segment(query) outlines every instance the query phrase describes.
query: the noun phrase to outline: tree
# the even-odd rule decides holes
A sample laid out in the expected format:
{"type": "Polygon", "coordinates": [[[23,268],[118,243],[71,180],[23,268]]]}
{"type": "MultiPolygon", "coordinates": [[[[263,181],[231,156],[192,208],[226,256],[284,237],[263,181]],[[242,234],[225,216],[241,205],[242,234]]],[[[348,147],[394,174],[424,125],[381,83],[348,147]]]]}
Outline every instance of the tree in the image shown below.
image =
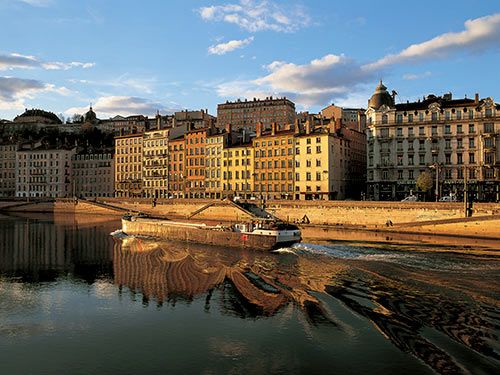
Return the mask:
{"type": "Polygon", "coordinates": [[[416,183],[416,187],[421,191],[427,194],[432,188],[433,186],[433,179],[430,173],[426,172],[422,172],[418,177],[416,183]]]}

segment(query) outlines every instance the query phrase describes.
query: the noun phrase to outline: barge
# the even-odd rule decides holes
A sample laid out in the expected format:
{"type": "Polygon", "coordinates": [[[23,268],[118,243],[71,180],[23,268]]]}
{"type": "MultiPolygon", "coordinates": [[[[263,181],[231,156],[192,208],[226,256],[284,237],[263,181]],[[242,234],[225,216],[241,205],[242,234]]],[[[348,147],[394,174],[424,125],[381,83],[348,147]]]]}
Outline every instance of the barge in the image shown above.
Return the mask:
{"type": "Polygon", "coordinates": [[[122,218],[122,231],[128,235],[139,235],[156,237],[161,239],[190,242],[227,247],[263,250],[270,250],[285,247],[301,241],[301,233],[299,228],[292,224],[273,221],[253,221],[226,226],[222,225],[208,225],[204,223],[183,222],[137,216],[127,215],[122,218]]]}

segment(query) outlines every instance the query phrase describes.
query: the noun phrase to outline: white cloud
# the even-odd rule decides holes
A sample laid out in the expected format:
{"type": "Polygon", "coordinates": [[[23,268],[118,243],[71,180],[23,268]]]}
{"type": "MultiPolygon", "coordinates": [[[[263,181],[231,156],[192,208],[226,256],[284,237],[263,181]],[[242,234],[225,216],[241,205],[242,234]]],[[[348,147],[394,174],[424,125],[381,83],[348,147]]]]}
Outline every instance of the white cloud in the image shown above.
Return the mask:
{"type": "Polygon", "coordinates": [[[17,0],[19,1],[26,4],[37,7],[46,7],[52,5],[53,1],[54,0],[17,0]]]}
{"type": "Polygon", "coordinates": [[[482,50],[491,46],[498,48],[500,45],[500,13],[465,21],[465,30],[458,32],[451,32],[440,35],[430,40],[418,44],[414,44],[406,48],[397,54],[390,54],[372,63],[365,65],[365,69],[375,70],[390,65],[417,61],[430,58],[441,58],[446,56],[453,52],[460,51],[471,50],[475,51],[482,50]]]}
{"type": "MultiPolygon", "coordinates": [[[[399,54],[389,55],[374,62],[363,65],[356,61],[342,54],[338,55],[329,54],[304,64],[298,64],[282,61],[275,61],[264,67],[268,73],[255,79],[229,81],[216,84],[215,88],[220,97],[251,97],[263,92],[266,96],[271,95],[286,96],[305,108],[325,105],[332,101],[346,105],[355,105],[345,102],[349,99],[356,103],[361,102],[360,97],[356,95],[366,89],[366,84],[373,83],[383,75],[387,66],[394,64],[402,65],[422,60],[429,57],[443,56],[458,50],[463,52],[478,51],[484,50],[488,46],[498,48],[500,37],[500,13],[465,22],[466,30],[459,33],[449,33],[443,34],[426,42],[408,47],[399,54]]],[[[402,77],[407,80],[421,79],[430,76],[431,72],[427,71],[421,74],[407,74],[402,77]]]]}
{"type": "Polygon", "coordinates": [[[213,45],[208,48],[208,53],[210,54],[223,55],[236,49],[241,48],[251,43],[254,39],[253,35],[252,37],[247,38],[242,40],[232,40],[225,43],[221,43],[216,45],[213,45]]]}
{"type": "Polygon", "coordinates": [[[131,90],[142,93],[149,94],[153,93],[154,89],[158,82],[156,78],[142,78],[132,77],[127,73],[126,73],[114,78],[106,80],[91,80],[79,79],[75,78],[69,79],[69,82],[76,84],[81,84],[104,87],[118,88],[124,90],[124,89],[131,90]]]}
{"type": "MultiPolygon", "coordinates": [[[[95,101],[93,101],[93,108],[100,117],[112,117],[119,114],[125,116],[139,114],[153,116],[156,112],[158,110],[163,113],[171,113],[174,111],[182,109],[174,103],[168,103],[173,106],[170,107],[158,102],[143,98],[130,96],[105,96],[99,98],[95,101]]],[[[88,111],[88,106],[76,107],[70,108],[65,111],[65,115],[71,115],[75,113],[84,113],[88,111]]]]}
{"type": "Polygon", "coordinates": [[[300,104],[306,106],[321,105],[330,101],[335,97],[344,97],[359,84],[373,79],[372,73],[363,71],[357,63],[343,55],[337,55],[329,54],[319,59],[315,59],[305,64],[299,65],[276,60],[264,68],[269,72],[265,76],[252,80],[245,81],[241,80],[230,82],[225,82],[217,85],[217,93],[223,97],[259,97],[271,95],[285,95],[300,104]]]}
{"type": "Polygon", "coordinates": [[[433,74],[429,71],[427,71],[425,72],[420,74],[408,73],[403,75],[403,79],[406,80],[417,80],[429,77],[433,74]]]}
{"type": "Polygon", "coordinates": [[[204,21],[224,22],[234,24],[248,31],[253,32],[268,30],[280,32],[293,32],[310,24],[310,18],[304,8],[297,5],[285,4],[269,1],[240,0],[239,4],[228,4],[204,7],[197,10],[204,21]]]}
{"type": "Polygon", "coordinates": [[[0,70],[25,69],[30,69],[39,68],[49,70],[67,70],[73,68],[81,68],[86,69],[95,66],[95,63],[71,62],[66,63],[62,62],[45,62],[40,60],[36,57],[31,55],[24,55],[17,53],[13,53],[6,55],[0,53],[0,70]]]}
{"type": "Polygon", "coordinates": [[[56,87],[55,85],[42,82],[38,80],[17,78],[15,77],[0,77],[0,109],[4,109],[8,110],[15,109],[21,109],[25,107],[25,101],[29,99],[33,99],[36,95],[49,92],[64,95],[68,95],[72,92],[64,87],[56,87]]]}

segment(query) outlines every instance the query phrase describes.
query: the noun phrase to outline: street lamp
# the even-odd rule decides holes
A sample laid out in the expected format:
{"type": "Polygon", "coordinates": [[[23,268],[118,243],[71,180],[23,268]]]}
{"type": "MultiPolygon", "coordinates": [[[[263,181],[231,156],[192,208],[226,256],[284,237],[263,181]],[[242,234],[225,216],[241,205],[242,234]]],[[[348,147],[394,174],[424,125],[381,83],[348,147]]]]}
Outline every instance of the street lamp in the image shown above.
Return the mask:
{"type": "Polygon", "coordinates": [[[441,166],[437,163],[435,163],[429,166],[430,169],[435,169],[435,201],[438,202],[439,198],[439,174],[441,166]]]}

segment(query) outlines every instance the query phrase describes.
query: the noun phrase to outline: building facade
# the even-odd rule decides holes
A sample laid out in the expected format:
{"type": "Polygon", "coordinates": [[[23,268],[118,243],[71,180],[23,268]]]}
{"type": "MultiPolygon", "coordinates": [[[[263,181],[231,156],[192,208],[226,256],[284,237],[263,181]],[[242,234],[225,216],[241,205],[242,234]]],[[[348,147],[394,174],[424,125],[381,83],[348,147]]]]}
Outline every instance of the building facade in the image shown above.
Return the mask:
{"type": "Polygon", "coordinates": [[[400,199],[417,192],[416,181],[419,175],[425,172],[430,173],[437,182],[436,198],[447,195],[455,195],[459,200],[463,198],[464,184],[467,183],[473,199],[481,201],[498,201],[500,197],[499,152],[500,143],[499,105],[490,98],[479,99],[478,93],[474,98],[453,99],[450,93],[441,96],[429,95],[420,101],[396,104],[381,81],[369,101],[366,113],[367,119],[367,134],[368,180],[367,193],[369,197],[378,200],[389,200],[400,199]]]}
{"type": "Polygon", "coordinates": [[[204,197],[205,191],[205,147],[207,135],[210,135],[210,128],[202,128],[188,131],[185,136],[186,162],[186,175],[184,179],[185,196],[189,198],[200,198],[204,197]]]}
{"type": "Polygon", "coordinates": [[[249,199],[253,196],[254,178],[254,167],[253,146],[251,142],[250,143],[238,145],[234,145],[224,149],[222,165],[223,165],[222,178],[222,182],[223,196],[230,197],[239,197],[243,199],[249,199]]]}
{"type": "Polygon", "coordinates": [[[4,198],[7,197],[14,197],[16,190],[16,153],[18,148],[18,144],[7,143],[3,144],[0,144],[0,197],[4,198]]]}
{"type": "Polygon", "coordinates": [[[25,198],[61,198],[74,196],[72,180],[72,159],[76,150],[75,148],[48,149],[42,146],[25,149],[21,148],[16,154],[16,197],[25,198]]]}
{"type": "Polygon", "coordinates": [[[74,189],[74,195],[77,197],[89,198],[106,197],[114,197],[114,159],[111,150],[104,151],[93,151],[81,152],[74,155],[72,161],[72,170],[74,189]]]}
{"type": "Polygon", "coordinates": [[[228,140],[228,133],[215,132],[216,134],[206,136],[205,153],[205,173],[206,197],[214,199],[218,199],[222,197],[222,175],[223,149],[227,148],[228,140]]]}
{"type": "Polygon", "coordinates": [[[143,152],[143,169],[142,173],[144,198],[167,198],[169,194],[168,189],[168,172],[169,164],[168,145],[169,129],[155,129],[144,133],[142,142],[143,152]]]}
{"type": "Polygon", "coordinates": [[[168,185],[169,197],[178,198],[184,198],[185,191],[184,182],[186,173],[185,170],[185,134],[169,141],[169,160],[168,185]]]}
{"type": "Polygon", "coordinates": [[[142,134],[132,134],[115,137],[115,197],[142,197],[143,193],[142,178],[142,169],[143,157],[142,145],[143,139],[142,134]]]}
{"type": "Polygon", "coordinates": [[[258,123],[256,127],[256,136],[253,140],[254,156],[254,193],[267,200],[274,199],[293,199],[294,193],[294,186],[295,138],[295,132],[289,127],[283,130],[278,130],[276,123],[272,124],[270,131],[263,131],[263,124],[258,123]]]}
{"type": "Polygon", "coordinates": [[[265,128],[270,127],[272,123],[276,123],[278,128],[289,124],[293,124],[295,120],[295,104],[286,98],[277,98],[269,97],[265,99],[241,100],[219,104],[217,108],[217,119],[219,127],[223,127],[227,124],[231,124],[234,130],[243,129],[250,132],[255,132],[255,127],[258,122],[262,123],[265,128]]]}

